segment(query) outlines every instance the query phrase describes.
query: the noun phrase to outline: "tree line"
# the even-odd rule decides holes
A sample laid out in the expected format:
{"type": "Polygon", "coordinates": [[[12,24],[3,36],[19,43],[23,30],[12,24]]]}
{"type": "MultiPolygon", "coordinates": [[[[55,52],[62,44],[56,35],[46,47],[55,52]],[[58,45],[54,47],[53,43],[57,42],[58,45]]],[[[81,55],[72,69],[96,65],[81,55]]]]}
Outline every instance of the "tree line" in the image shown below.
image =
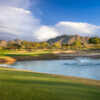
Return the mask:
{"type": "Polygon", "coordinates": [[[62,41],[57,41],[51,44],[46,41],[42,42],[35,42],[22,40],[18,40],[6,41],[2,40],[4,41],[0,41],[0,49],[29,49],[27,50],[31,49],[29,50],[34,49],[76,49],[85,48],[89,47],[87,46],[91,44],[95,45],[99,45],[100,43],[100,38],[98,37],[91,37],[93,38],[89,38],[87,42],[83,43],[82,42],[80,39],[76,40],[71,44],[65,43],[60,42],[62,41]]]}

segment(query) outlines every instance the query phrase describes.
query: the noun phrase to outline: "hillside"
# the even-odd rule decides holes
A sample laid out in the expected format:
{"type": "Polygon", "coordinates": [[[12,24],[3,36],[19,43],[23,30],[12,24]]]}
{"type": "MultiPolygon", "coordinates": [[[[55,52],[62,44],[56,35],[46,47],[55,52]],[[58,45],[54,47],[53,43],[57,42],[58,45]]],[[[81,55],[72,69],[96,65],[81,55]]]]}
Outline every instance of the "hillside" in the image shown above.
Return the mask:
{"type": "Polygon", "coordinates": [[[56,42],[60,41],[62,45],[63,43],[66,44],[72,45],[70,44],[72,44],[77,40],[81,41],[81,43],[88,43],[89,37],[84,37],[77,35],[62,35],[64,36],[59,36],[55,38],[51,39],[50,38],[47,42],[51,44],[55,43],[56,42]]]}

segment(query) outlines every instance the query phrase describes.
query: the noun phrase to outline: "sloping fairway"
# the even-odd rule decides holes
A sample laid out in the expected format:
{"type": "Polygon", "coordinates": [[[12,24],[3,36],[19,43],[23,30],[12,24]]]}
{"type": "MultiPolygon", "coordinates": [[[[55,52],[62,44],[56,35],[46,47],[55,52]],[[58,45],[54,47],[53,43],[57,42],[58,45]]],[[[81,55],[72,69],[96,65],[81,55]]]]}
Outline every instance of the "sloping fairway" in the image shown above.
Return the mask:
{"type": "Polygon", "coordinates": [[[70,77],[59,76],[46,74],[35,73],[31,72],[23,71],[18,71],[14,69],[2,68],[0,68],[0,100],[100,100],[100,81],[90,80],[78,78],[70,77]]]}

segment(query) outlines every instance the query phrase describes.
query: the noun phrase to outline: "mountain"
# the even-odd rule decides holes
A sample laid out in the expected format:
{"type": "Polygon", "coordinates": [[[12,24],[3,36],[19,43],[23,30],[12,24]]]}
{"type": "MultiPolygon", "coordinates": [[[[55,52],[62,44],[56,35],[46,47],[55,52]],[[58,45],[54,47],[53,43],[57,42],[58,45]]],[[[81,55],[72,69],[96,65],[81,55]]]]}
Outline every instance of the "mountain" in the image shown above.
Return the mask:
{"type": "Polygon", "coordinates": [[[64,36],[59,36],[55,38],[51,39],[50,38],[47,42],[50,44],[53,44],[59,41],[61,44],[69,44],[69,45],[73,44],[76,40],[80,40],[82,44],[83,43],[87,43],[89,39],[89,37],[84,37],[77,35],[62,35],[64,36]]]}

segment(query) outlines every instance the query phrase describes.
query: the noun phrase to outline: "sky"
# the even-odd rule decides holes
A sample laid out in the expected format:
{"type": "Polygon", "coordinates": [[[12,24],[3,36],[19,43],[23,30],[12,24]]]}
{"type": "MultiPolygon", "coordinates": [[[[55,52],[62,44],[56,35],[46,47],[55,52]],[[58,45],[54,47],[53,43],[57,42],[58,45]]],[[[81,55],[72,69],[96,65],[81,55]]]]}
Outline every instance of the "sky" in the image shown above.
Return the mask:
{"type": "Polygon", "coordinates": [[[45,41],[51,38],[54,38],[61,35],[73,35],[90,36],[100,36],[100,0],[0,0],[0,39],[10,40],[12,39],[16,39],[16,38],[25,40],[34,41],[45,41]]]}

